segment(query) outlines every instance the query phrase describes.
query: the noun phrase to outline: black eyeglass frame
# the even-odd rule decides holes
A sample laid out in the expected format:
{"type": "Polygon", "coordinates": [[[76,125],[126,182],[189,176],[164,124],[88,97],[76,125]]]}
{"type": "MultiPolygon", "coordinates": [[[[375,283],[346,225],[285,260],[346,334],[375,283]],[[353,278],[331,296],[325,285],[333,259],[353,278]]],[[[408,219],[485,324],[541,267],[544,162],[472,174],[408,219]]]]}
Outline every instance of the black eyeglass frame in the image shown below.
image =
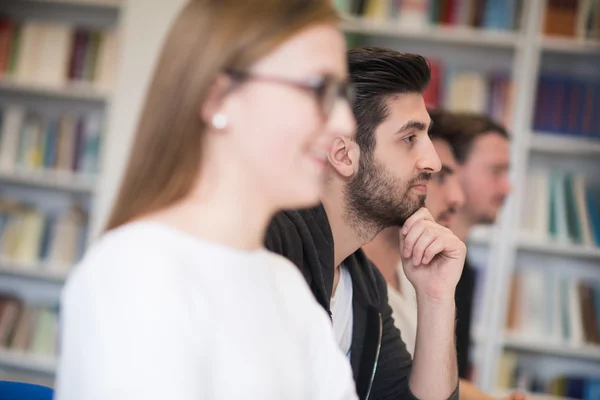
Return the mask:
{"type": "Polygon", "coordinates": [[[319,104],[319,108],[324,118],[329,117],[338,99],[346,100],[351,107],[355,97],[354,85],[347,81],[343,81],[332,75],[325,75],[317,77],[300,80],[291,78],[270,76],[263,75],[247,71],[235,69],[228,69],[224,72],[231,77],[235,82],[241,82],[252,80],[284,85],[288,85],[298,89],[310,92],[314,95],[319,104]]]}

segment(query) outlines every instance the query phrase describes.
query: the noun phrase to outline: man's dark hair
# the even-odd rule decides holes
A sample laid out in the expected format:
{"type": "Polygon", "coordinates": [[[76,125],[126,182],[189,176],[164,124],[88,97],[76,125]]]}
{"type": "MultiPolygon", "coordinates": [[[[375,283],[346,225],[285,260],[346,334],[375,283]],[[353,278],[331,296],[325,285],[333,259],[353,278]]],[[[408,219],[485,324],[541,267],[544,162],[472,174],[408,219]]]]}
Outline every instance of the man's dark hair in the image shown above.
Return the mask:
{"type": "Polygon", "coordinates": [[[367,155],[372,153],[375,145],[374,132],[379,125],[384,121],[388,114],[386,100],[396,95],[411,93],[423,93],[430,80],[430,70],[428,62],[424,57],[415,54],[403,53],[388,49],[374,47],[352,48],[347,53],[350,80],[356,87],[356,98],[352,109],[357,123],[356,141],[363,153],[367,155]]]}
{"type": "Polygon", "coordinates": [[[445,139],[450,145],[458,163],[463,164],[468,158],[474,142],[479,136],[493,132],[509,140],[510,136],[507,130],[501,125],[485,115],[473,113],[459,112],[451,112],[440,109],[428,110],[432,121],[430,132],[430,137],[445,139]]]}

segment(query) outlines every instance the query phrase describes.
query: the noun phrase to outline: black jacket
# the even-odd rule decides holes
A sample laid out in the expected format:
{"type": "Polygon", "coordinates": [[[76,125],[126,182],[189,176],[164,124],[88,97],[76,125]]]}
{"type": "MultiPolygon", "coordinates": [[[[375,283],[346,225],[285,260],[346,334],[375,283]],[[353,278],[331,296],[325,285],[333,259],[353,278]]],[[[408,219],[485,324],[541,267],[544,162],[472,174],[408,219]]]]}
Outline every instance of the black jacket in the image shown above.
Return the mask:
{"type": "Polygon", "coordinates": [[[470,352],[470,338],[473,300],[475,283],[475,272],[466,260],[464,267],[459,281],[456,288],[455,298],[457,323],[456,321],[456,339],[459,376],[464,379],[468,379],[470,352]]]}
{"type": "MultiPolygon", "coordinates": [[[[353,290],[353,334],[351,348],[351,364],[358,394],[361,399],[416,399],[409,389],[408,385],[412,362],[410,355],[400,337],[400,333],[395,327],[387,297],[387,287],[384,279],[375,266],[367,259],[361,249],[343,261],[352,278],[353,290]]],[[[318,207],[307,210],[281,212],[275,216],[268,229],[265,246],[270,250],[284,256],[293,262],[301,271],[317,300],[331,316],[330,305],[334,274],[334,243],[330,225],[323,207],[318,207]]],[[[456,400],[458,391],[451,398],[456,400]]]]}

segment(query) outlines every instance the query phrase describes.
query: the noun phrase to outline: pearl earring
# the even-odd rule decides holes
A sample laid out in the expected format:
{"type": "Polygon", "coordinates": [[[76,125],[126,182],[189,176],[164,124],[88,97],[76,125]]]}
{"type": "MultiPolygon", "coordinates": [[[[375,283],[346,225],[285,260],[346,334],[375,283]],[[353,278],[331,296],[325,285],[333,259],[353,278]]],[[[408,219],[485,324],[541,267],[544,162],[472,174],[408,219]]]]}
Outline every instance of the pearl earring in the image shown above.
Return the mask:
{"type": "Polygon", "coordinates": [[[218,113],[213,116],[212,120],[212,124],[215,129],[220,130],[221,130],[227,127],[228,121],[226,116],[222,113],[218,113]]]}

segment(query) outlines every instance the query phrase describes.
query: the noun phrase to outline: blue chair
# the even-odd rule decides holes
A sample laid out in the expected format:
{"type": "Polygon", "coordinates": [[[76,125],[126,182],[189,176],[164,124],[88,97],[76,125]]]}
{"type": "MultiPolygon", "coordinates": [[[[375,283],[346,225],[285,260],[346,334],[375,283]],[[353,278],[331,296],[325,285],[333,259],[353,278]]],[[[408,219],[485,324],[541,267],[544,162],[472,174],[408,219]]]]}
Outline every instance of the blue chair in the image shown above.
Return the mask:
{"type": "Polygon", "coordinates": [[[7,381],[0,381],[0,400],[52,400],[53,396],[53,389],[44,386],[27,383],[7,381]]]}

